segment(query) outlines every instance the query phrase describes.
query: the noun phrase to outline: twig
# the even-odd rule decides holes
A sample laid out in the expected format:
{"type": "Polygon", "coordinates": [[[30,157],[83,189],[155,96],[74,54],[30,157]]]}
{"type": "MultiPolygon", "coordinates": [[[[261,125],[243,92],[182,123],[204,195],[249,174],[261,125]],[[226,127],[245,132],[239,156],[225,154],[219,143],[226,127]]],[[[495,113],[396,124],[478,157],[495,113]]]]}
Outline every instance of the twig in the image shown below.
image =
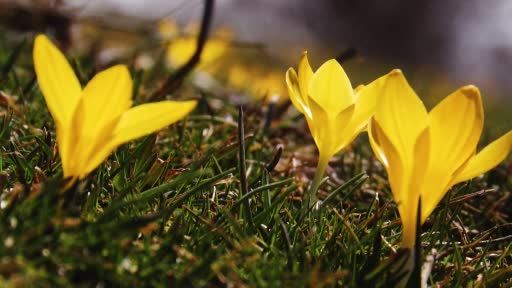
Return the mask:
{"type": "Polygon", "coordinates": [[[211,25],[214,7],[214,0],[205,0],[205,2],[202,19],[200,30],[197,40],[196,50],[189,60],[174,73],[168,77],[164,83],[154,94],[149,97],[148,101],[157,101],[162,99],[170,92],[175,90],[180,87],[184,79],[193,69],[199,62],[203,49],[208,38],[210,27],[211,25]]]}

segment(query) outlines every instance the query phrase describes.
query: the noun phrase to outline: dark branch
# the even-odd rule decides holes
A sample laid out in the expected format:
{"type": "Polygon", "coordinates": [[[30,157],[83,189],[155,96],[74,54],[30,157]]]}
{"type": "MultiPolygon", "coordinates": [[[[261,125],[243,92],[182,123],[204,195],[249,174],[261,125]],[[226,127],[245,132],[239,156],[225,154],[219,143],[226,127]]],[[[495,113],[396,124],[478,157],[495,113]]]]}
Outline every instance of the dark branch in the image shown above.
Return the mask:
{"type": "Polygon", "coordinates": [[[149,97],[149,101],[157,101],[162,99],[169,93],[175,90],[180,87],[184,79],[194,68],[199,62],[203,49],[208,38],[210,27],[211,25],[214,7],[214,0],[205,0],[204,10],[199,34],[197,40],[196,50],[189,60],[174,73],[168,77],[164,84],[152,95],[149,97]]]}

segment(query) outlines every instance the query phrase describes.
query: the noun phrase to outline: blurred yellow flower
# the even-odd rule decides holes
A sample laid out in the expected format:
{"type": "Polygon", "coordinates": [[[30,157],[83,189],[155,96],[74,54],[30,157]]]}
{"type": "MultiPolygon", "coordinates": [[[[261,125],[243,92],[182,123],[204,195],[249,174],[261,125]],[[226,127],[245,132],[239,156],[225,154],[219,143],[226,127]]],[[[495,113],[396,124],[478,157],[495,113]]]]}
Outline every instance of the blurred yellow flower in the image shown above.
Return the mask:
{"type": "Polygon", "coordinates": [[[251,84],[252,75],[252,71],[241,65],[236,64],[231,67],[228,72],[227,78],[227,82],[233,87],[237,89],[243,89],[247,87],[250,82],[251,84]]]}
{"type": "Polygon", "coordinates": [[[245,91],[257,100],[263,100],[263,102],[277,103],[281,104],[286,98],[286,88],[282,80],[282,72],[272,71],[255,71],[255,69],[249,69],[249,67],[234,67],[230,70],[228,84],[233,88],[238,90],[245,91]]]}
{"type": "Polygon", "coordinates": [[[174,20],[170,19],[166,19],[158,22],[158,26],[157,28],[159,37],[163,39],[171,39],[175,37],[179,34],[179,29],[177,24],[174,20]]]}
{"type": "Polygon", "coordinates": [[[283,84],[282,77],[282,72],[274,72],[269,73],[253,84],[256,90],[254,93],[256,95],[260,95],[264,97],[266,102],[276,103],[280,103],[287,99],[284,95],[286,95],[286,88],[283,84]]]}
{"type": "MultiPolygon", "coordinates": [[[[167,51],[167,57],[168,61],[172,66],[177,67],[182,65],[188,61],[193,54],[196,48],[197,41],[196,37],[184,36],[185,37],[175,38],[169,45],[167,51]]],[[[200,66],[205,65],[212,62],[216,60],[223,55],[227,50],[229,46],[229,43],[222,39],[211,39],[206,42],[203,51],[201,55],[200,66]]]]}
{"type": "Polygon", "coordinates": [[[343,69],[337,61],[333,59],[326,62],[314,73],[310,66],[305,51],[300,60],[297,73],[292,67],[287,71],[286,78],[290,99],[298,111],[305,115],[311,133],[319,150],[319,161],[315,177],[308,196],[314,200],[316,191],[330,159],[334,155],[350,144],[358,134],[366,128],[368,121],[375,111],[376,93],[382,78],[374,81],[367,86],[362,86],[355,91],[343,69]]]}
{"type": "Polygon", "coordinates": [[[480,93],[476,86],[465,86],[450,94],[428,113],[424,105],[399,70],[394,70],[384,77],[378,99],[375,114],[370,122],[369,129],[370,142],[374,152],[387,171],[390,185],[402,220],[403,230],[402,245],[407,248],[412,248],[415,242],[416,226],[419,200],[421,196],[421,224],[425,221],[445,194],[453,185],[473,178],[493,168],[506,158],[512,147],[512,130],[487,146],[476,155],[475,152],[483,129],[484,115],[480,93]]]}
{"type": "MultiPolygon", "coordinates": [[[[202,52],[199,66],[201,69],[205,69],[211,64],[227,53],[231,45],[232,37],[228,30],[218,30],[206,42],[202,52]]],[[[187,62],[196,50],[197,42],[197,37],[194,32],[192,34],[174,38],[170,42],[167,48],[166,56],[169,64],[174,67],[178,67],[187,62]]]]}
{"type": "Polygon", "coordinates": [[[83,178],[100,164],[119,145],[154,132],[185,117],[196,105],[196,101],[165,101],[141,105],[131,108],[132,81],[128,70],[123,64],[112,67],[97,74],[83,89],[65,57],[45,35],[38,35],[35,41],[33,54],[35,69],[40,89],[46,101],[49,110],[56,123],[58,148],[61,159],[65,177],[83,178]]]}
{"type": "MultiPolygon", "coordinates": [[[[275,62],[262,48],[235,42],[232,31],[227,28],[218,28],[208,39],[202,52],[198,70],[215,80],[225,84],[228,89],[247,94],[254,99],[281,104],[287,100],[285,84],[282,80],[282,71],[276,68],[275,62]]],[[[196,48],[199,26],[194,24],[186,28],[186,35],[170,39],[166,52],[166,58],[169,65],[173,67],[178,67],[186,63],[194,53],[196,48]]],[[[166,22],[162,22],[160,35],[165,35],[168,28],[166,22]]]]}

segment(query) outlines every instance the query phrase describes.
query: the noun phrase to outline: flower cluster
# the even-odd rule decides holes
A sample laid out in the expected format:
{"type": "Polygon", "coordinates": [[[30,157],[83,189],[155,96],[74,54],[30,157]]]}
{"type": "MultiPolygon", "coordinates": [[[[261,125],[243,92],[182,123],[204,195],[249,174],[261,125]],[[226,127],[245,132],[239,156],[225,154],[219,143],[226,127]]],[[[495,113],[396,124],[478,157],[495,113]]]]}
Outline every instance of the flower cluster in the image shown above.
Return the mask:
{"type": "Polygon", "coordinates": [[[305,52],[299,62],[297,73],[292,67],[285,73],[291,101],[298,111],[304,115],[319,152],[319,162],[314,180],[307,196],[314,200],[319,183],[331,157],[349,145],[359,133],[367,129],[372,149],[376,156],[386,169],[394,199],[397,204],[403,226],[403,246],[409,248],[414,247],[419,203],[421,198],[421,224],[429,216],[448,190],[454,185],[480,175],[493,168],[505,159],[512,148],[512,130],[484,148],[479,153],[475,153],[483,129],[484,115],[479,89],[474,86],[465,86],[449,95],[428,113],[421,100],[410,86],[400,70],[394,70],[367,85],[354,90],[345,72],[336,60],[328,60],[314,73],[310,66],[305,52]]]}
{"type": "MultiPolygon", "coordinates": [[[[298,111],[303,114],[319,152],[319,159],[315,177],[305,195],[310,204],[318,203],[316,194],[330,159],[348,146],[361,132],[368,132],[369,142],[376,157],[386,170],[390,186],[403,224],[402,247],[411,249],[415,244],[417,224],[425,221],[452,186],[483,174],[503,161],[512,149],[512,130],[476,153],[484,125],[484,112],[479,88],[471,85],[462,87],[446,97],[429,112],[409,84],[400,70],[394,70],[368,84],[354,88],[344,70],[336,60],[328,60],[315,71],[311,68],[305,52],[300,59],[297,69],[289,68],[284,82],[275,75],[267,75],[268,86],[280,87],[285,81],[290,99],[298,111]]],[[[140,137],[153,133],[185,117],[196,107],[196,101],[165,101],[143,104],[132,107],[132,82],[129,70],[123,65],[114,66],[98,73],[83,88],[65,57],[45,35],[38,35],[35,40],[33,55],[38,84],[49,110],[55,121],[58,147],[64,177],[74,180],[83,179],[102,163],[118,146],[140,137]]],[[[202,59],[207,62],[221,56],[229,46],[225,40],[209,41],[202,59]]],[[[186,59],[195,42],[188,39],[175,42],[169,49],[169,56],[186,59]]],[[[250,77],[234,69],[232,81],[244,86],[250,77]]],[[[174,27],[167,27],[171,34],[174,27]]]]}

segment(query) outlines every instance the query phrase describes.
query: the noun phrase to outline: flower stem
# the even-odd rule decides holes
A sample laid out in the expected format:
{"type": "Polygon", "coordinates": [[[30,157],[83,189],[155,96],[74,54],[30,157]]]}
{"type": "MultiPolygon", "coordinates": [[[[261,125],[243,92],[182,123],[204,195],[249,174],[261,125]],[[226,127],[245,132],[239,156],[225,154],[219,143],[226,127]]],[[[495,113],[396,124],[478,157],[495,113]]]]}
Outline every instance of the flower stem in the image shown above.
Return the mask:
{"type": "MultiPolygon", "coordinates": [[[[391,273],[397,275],[401,275],[401,277],[394,287],[400,288],[404,288],[408,287],[408,283],[410,279],[412,273],[415,267],[415,261],[416,257],[414,249],[408,248],[400,248],[404,254],[405,252],[404,258],[399,261],[395,262],[391,267],[391,273]]],[[[419,286],[413,286],[411,287],[421,287],[419,286]]]]}
{"type": "Polygon", "coordinates": [[[308,208],[316,204],[317,202],[317,195],[316,195],[319,188],[324,175],[327,168],[330,157],[324,157],[320,155],[319,159],[313,180],[305,196],[305,200],[306,200],[308,204],[308,208]]]}

